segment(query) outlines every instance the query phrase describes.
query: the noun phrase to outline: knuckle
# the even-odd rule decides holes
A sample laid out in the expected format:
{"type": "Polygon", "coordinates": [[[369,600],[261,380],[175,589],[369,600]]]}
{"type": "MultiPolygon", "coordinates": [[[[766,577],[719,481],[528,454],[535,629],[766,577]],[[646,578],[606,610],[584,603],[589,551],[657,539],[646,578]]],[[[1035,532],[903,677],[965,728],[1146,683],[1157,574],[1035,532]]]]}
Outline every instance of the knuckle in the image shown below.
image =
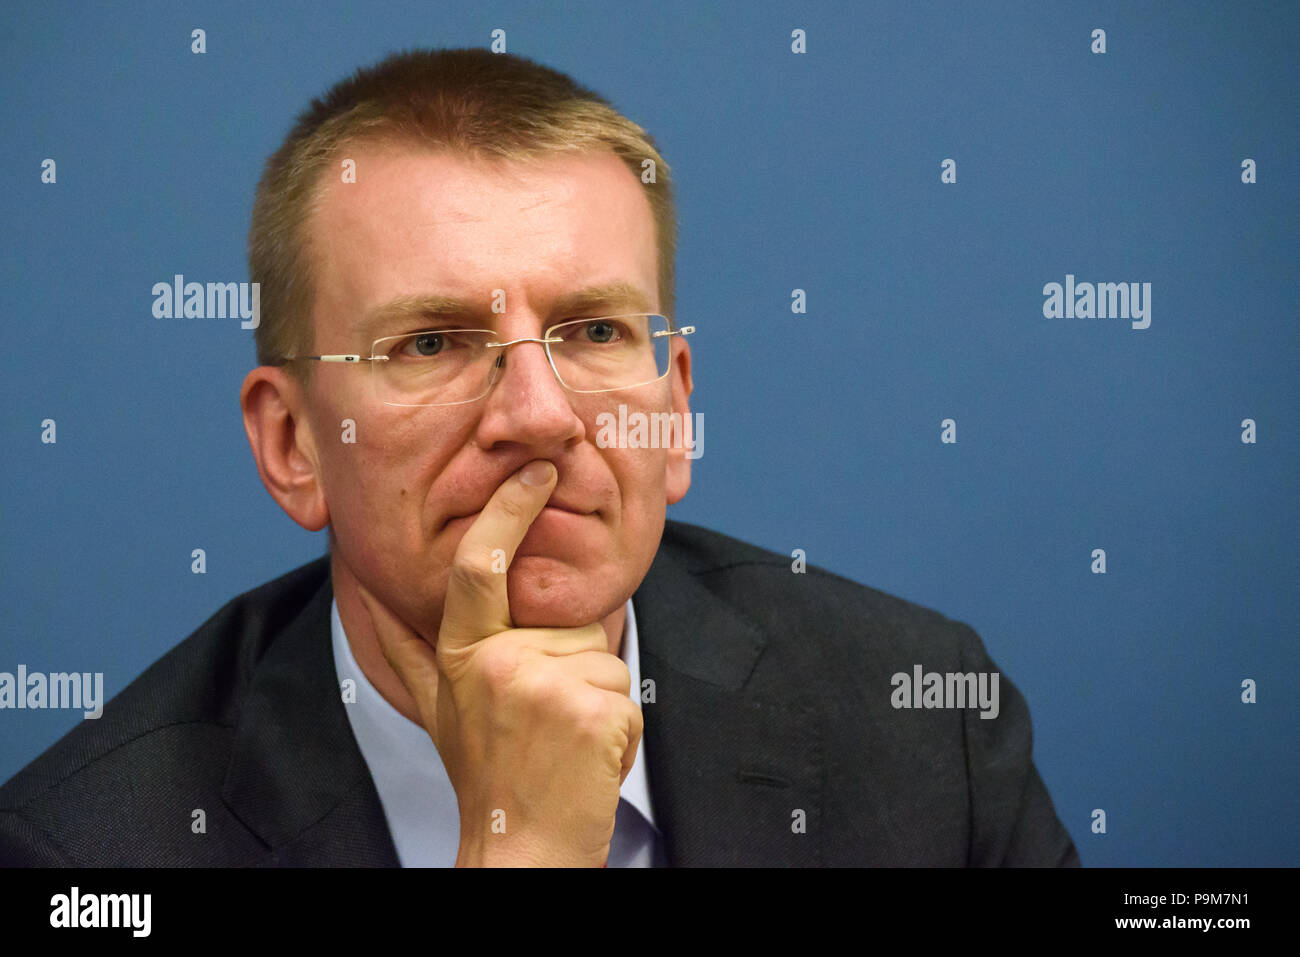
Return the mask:
{"type": "Polygon", "coordinates": [[[476,557],[458,555],[451,568],[449,575],[451,586],[478,592],[488,590],[494,583],[495,574],[489,561],[484,561],[476,557]]]}
{"type": "Polygon", "coordinates": [[[537,707],[546,708],[557,698],[561,691],[560,687],[561,683],[549,668],[545,667],[543,662],[537,662],[530,666],[517,668],[512,683],[513,691],[526,701],[537,707]]]}
{"type": "Polygon", "coordinates": [[[642,710],[629,699],[626,702],[626,708],[627,724],[630,735],[634,738],[639,737],[643,730],[644,726],[644,716],[642,710]]]}
{"type": "Polygon", "coordinates": [[[524,521],[528,518],[528,505],[512,496],[503,496],[498,502],[496,507],[499,514],[513,523],[524,521]]]}
{"type": "Polygon", "coordinates": [[[617,663],[617,684],[623,695],[629,695],[631,688],[631,677],[630,670],[626,664],[620,659],[615,659],[617,663]]]}
{"type": "Polygon", "coordinates": [[[602,740],[608,735],[610,726],[610,707],[604,694],[597,691],[576,696],[571,705],[570,713],[578,731],[583,737],[592,740],[602,740]]]}
{"type": "Polygon", "coordinates": [[[494,643],[485,641],[481,644],[479,658],[480,673],[484,682],[492,689],[503,690],[519,684],[521,674],[527,674],[519,649],[507,643],[494,643]]]}

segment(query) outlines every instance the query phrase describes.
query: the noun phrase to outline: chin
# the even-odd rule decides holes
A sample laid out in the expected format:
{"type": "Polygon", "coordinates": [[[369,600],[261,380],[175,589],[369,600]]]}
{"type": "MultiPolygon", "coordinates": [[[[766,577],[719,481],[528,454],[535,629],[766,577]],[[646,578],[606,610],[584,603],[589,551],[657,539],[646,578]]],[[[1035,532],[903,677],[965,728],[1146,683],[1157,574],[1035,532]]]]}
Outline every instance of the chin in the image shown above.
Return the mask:
{"type": "Polygon", "coordinates": [[[530,556],[515,559],[508,574],[511,619],[516,627],[578,627],[599,622],[620,604],[620,596],[609,592],[607,579],[598,586],[579,574],[568,564],[551,559],[530,556]]]}

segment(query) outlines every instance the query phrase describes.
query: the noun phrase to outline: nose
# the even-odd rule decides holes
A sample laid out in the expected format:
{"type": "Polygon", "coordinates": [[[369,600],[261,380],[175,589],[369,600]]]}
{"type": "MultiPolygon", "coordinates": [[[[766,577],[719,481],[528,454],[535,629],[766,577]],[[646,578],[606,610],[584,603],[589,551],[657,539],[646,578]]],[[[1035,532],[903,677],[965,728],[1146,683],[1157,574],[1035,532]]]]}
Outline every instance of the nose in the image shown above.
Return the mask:
{"type": "Polygon", "coordinates": [[[559,381],[548,359],[543,341],[536,339],[519,339],[507,342],[498,348],[493,383],[475,433],[475,441],[479,448],[487,449],[510,444],[525,446],[536,457],[552,457],[583,437],[586,428],[574,410],[567,391],[559,381]]]}

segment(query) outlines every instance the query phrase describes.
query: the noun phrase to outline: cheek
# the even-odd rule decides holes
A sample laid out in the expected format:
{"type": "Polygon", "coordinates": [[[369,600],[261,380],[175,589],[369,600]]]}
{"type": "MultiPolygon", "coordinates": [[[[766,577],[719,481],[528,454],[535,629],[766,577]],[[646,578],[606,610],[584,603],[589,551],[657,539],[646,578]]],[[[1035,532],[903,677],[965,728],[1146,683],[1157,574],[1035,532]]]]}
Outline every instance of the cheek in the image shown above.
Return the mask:
{"type": "MultiPolygon", "coordinates": [[[[623,448],[615,447],[600,450],[617,484],[620,498],[620,524],[641,533],[661,529],[666,505],[668,448],[623,448]]],[[[671,413],[671,385],[665,380],[632,394],[625,393],[619,396],[619,402],[626,404],[629,431],[634,427],[633,417],[637,414],[671,413]]],[[[612,423],[618,420],[618,405],[607,400],[608,404],[595,411],[608,417],[605,421],[612,423]]],[[[600,433],[595,413],[587,416],[588,440],[594,442],[600,433]]],[[[608,439],[619,441],[622,437],[607,431],[608,439]]],[[[668,436],[660,435],[660,442],[671,441],[668,436]]]]}
{"type": "Polygon", "coordinates": [[[388,548],[404,538],[418,539],[421,532],[418,520],[410,517],[422,509],[431,483],[440,470],[439,455],[448,455],[433,438],[439,431],[421,427],[416,415],[351,411],[338,405],[329,411],[330,419],[321,423],[323,440],[320,446],[324,489],[334,531],[341,541],[384,542],[388,548]]]}
{"type": "Polygon", "coordinates": [[[659,449],[624,449],[618,451],[618,458],[611,463],[620,491],[622,506],[622,521],[624,525],[639,528],[646,527],[658,519],[656,512],[661,513],[665,506],[666,485],[665,481],[666,451],[659,449]]]}

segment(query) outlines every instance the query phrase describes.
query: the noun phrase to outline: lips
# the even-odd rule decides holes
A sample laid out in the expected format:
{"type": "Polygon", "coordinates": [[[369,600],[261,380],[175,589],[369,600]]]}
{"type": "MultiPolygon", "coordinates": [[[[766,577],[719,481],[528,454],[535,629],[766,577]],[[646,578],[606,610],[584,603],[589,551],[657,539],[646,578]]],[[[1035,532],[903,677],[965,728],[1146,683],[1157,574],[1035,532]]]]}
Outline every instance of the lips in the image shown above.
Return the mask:
{"type": "Polygon", "coordinates": [[[546,507],[553,508],[575,514],[582,515],[592,514],[595,510],[582,508],[578,506],[552,500],[546,503],[546,507]]]}
{"type": "MultiPolygon", "coordinates": [[[[559,502],[552,500],[547,502],[545,507],[552,508],[571,513],[581,515],[592,514],[595,510],[581,507],[563,502],[559,502]]],[[[479,514],[482,508],[465,513],[452,516],[449,520],[454,520],[479,514]]]]}
{"type": "MultiPolygon", "coordinates": [[[[581,516],[594,515],[597,510],[584,508],[575,504],[557,500],[553,498],[547,502],[544,507],[581,516]]],[[[451,516],[447,520],[447,524],[463,519],[477,517],[481,512],[481,508],[464,514],[451,516]]]]}
{"type": "MultiPolygon", "coordinates": [[[[467,518],[477,517],[498,488],[530,460],[524,457],[504,460],[496,465],[499,477],[487,478],[481,474],[459,486],[456,492],[440,502],[446,509],[443,527],[467,518]]],[[[595,516],[599,514],[605,497],[600,484],[582,480],[577,474],[573,474],[566,468],[562,468],[560,478],[546,503],[545,508],[578,516],[595,516]]]]}

